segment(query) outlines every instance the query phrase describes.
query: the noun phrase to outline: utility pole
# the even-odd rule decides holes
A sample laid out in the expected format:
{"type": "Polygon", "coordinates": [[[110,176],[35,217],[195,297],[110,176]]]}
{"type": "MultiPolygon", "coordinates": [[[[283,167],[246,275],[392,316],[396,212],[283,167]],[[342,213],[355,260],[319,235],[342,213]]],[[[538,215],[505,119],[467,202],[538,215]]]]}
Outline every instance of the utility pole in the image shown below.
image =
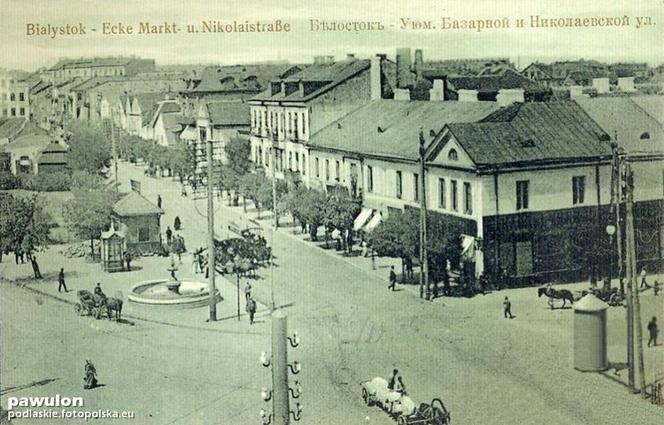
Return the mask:
{"type": "Polygon", "coordinates": [[[274,229],[276,230],[278,227],[277,202],[276,185],[276,152],[278,144],[278,133],[274,132],[273,131],[272,138],[272,185],[273,211],[274,213],[274,229]]]}
{"type": "Polygon", "coordinates": [[[117,154],[115,137],[114,130],[114,122],[112,117],[110,121],[111,129],[112,154],[113,158],[114,168],[115,191],[119,192],[118,181],[118,158],[117,154]]]}
{"type": "Polygon", "coordinates": [[[427,238],[427,215],[426,192],[425,184],[426,180],[425,173],[425,142],[422,129],[420,129],[419,138],[420,173],[420,215],[420,265],[421,269],[420,278],[420,299],[426,296],[426,300],[431,300],[431,295],[428,271],[427,238]],[[426,286],[426,294],[423,292],[426,286]]]}
{"type": "Polygon", "coordinates": [[[213,184],[214,179],[213,166],[213,149],[212,140],[202,140],[206,143],[207,157],[207,205],[208,227],[208,253],[209,297],[209,321],[213,322],[217,320],[216,307],[216,297],[215,274],[216,276],[215,259],[214,222],[214,207],[213,184]]]}
{"type": "Polygon", "coordinates": [[[287,318],[280,310],[272,314],[272,347],[273,359],[272,370],[273,392],[273,411],[274,425],[289,425],[289,410],[288,375],[287,340],[287,318]]]}
{"type": "MultiPolygon", "coordinates": [[[[633,307],[632,303],[633,299],[632,295],[635,271],[633,269],[633,263],[631,257],[633,252],[631,244],[633,239],[629,236],[633,229],[631,228],[632,222],[631,217],[632,211],[630,202],[628,200],[626,209],[625,232],[626,275],[627,281],[626,295],[627,313],[627,352],[628,374],[628,383],[630,392],[635,392],[634,350],[633,307]]],[[[621,172],[621,184],[625,186],[625,195],[630,199],[630,190],[628,181],[627,168],[625,167],[621,172]],[[625,175],[622,174],[624,170],[625,175]]]]}
{"type": "MultiPolygon", "coordinates": [[[[627,194],[626,213],[626,235],[628,243],[628,247],[629,269],[631,270],[630,283],[632,291],[632,325],[636,331],[637,364],[639,377],[639,390],[644,398],[646,397],[645,386],[644,361],[642,327],[640,313],[640,309],[639,292],[637,279],[638,273],[637,266],[636,249],[634,235],[633,200],[633,196],[634,182],[630,164],[626,162],[625,169],[627,194]]],[[[636,392],[636,389],[632,387],[632,391],[636,392]]]]}

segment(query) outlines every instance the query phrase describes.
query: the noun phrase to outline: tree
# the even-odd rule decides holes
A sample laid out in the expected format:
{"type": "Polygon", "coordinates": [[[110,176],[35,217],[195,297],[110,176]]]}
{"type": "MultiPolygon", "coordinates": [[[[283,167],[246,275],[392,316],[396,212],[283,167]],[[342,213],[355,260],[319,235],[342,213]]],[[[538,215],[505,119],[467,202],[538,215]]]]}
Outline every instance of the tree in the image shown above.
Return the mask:
{"type": "Polygon", "coordinates": [[[104,134],[100,126],[86,126],[79,124],[73,124],[68,127],[68,130],[71,134],[68,141],[69,145],[68,157],[69,165],[72,170],[84,170],[92,174],[98,173],[103,169],[110,166],[111,156],[111,145],[110,141],[104,134]]]}
{"type": "Polygon", "coordinates": [[[369,241],[373,249],[377,255],[400,258],[405,261],[414,257],[419,254],[419,218],[418,213],[414,210],[409,209],[402,213],[395,213],[391,214],[376,227],[369,235],[369,241]]]}
{"type": "Polygon", "coordinates": [[[238,137],[234,137],[225,145],[224,149],[227,160],[227,162],[221,165],[221,169],[219,185],[226,190],[234,193],[233,202],[237,206],[237,195],[239,192],[241,179],[250,172],[254,165],[250,160],[250,145],[248,140],[238,137]]]}
{"type": "MultiPolygon", "coordinates": [[[[324,209],[324,214],[323,223],[326,228],[326,242],[327,240],[327,234],[335,229],[340,231],[341,233],[350,235],[354,221],[361,209],[361,200],[351,196],[346,188],[338,187],[328,192],[327,198],[324,209]]],[[[350,250],[350,244],[346,238],[343,238],[343,244],[346,249],[350,250]]]]}
{"type": "Polygon", "coordinates": [[[51,218],[39,201],[36,195],[28,196],[18,196],[2,193],[0,197],[0,249],[29,253],[39,250],[47,245],[51,218]]]}
{"type": "Polygon", "coordinates": [[[74,197],[72,201],[64,206],[63,214],[68,227],[76,236],[86,240],[90,240],[91,253],[94,257],[94,240],[99,239],[102,232],[108,229],[111,221],[112,209],[117,197],[115,193],[107,190],[84,190],[73,190],[74,197]]]}
{"type": "Polygon", "coordinates": [[[311,241],[317,241],[318,239],[317,235],[318,229],[323,223],[323,221],[325,216],[324,209],[320,207],[326,204],[327,198],[325,193],[314,189],[305,189],[296,192],[294,205],[295,211],[294,215],[300,220],[308,226],[311,241]]]}
{"type": "Polygon", "coordinates": [[[170,168],[178,175],[181,183],[188,179],[194,173],[195,167],[195,157],[193,149],[183,142],[178,142],[176,145],[170,148],[169,163],[170,168]]]}

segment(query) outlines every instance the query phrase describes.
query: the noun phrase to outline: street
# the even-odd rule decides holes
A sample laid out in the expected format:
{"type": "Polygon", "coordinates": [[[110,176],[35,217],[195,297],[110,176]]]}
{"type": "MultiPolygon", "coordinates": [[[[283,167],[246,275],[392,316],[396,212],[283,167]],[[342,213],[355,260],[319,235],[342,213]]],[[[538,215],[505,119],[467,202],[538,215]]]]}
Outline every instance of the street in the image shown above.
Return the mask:
{"type": "MultiPolygon", "coordinates": [[[[289,350],[289,359],[301,362],[303,371],[295,377],[302,385],[303,424],[394,424],[384,412],[364,405],[360,396],[360,382],[379,376],[387,377],[393,368],[399,369],[409,394],[417,404],[439,397],[451,412],[454,424],[660,424],[663,417],[662,410],[629,393],[623,385],[627,372],[581,373],[572,368],[573,310],[549,310],[544,299],[537,299],[536,287],[502,291],[472,298],[448,298],[422,302],[411,288],[389,293],[385,279],[389,269],[381,260],[375,273],[353,267],[333,252],[327,252],[285,233],[291,229],[265,234],[273,243],[277,266],[273,269],[275,305],[288,315],[289,332],[299,331],[301,346],[289,350]],[[512,300],[515,319],[503,319],[501,302],[505,295],[512,300]]],[[[260,305],[258,323],[250,328],[244,315],[240,324],[231,316],[235,310],[234,286],[227,281],[217,280],[223,296],[218,323],[205,323],[207,309],[173,313],[136,307],[125,301],[128,324],[76,316],[71,305],[17,287],[3,279],[0,310],[2,325],[2,389],[51,378],[50,383],[16,392],[10,395],[82,395],[87,407],[136,411],[135,424],[239,424],[260,423],[259,408],[272,409],[260,399],[260,387],[270,387],[269,371],[258,364],[259,353],[270,348],[270,327],[271,269],[263,268],[251,283],[260,305]],[[103,388],[82,392],[84,360],[95,362],[103,388]],[[73,359],[70,353],[88,353],[73,359]]],[[[145,177],[141,167],[120,163],[120,182],[127,191],[129,178],[141,181],[141,193],[154,203],[159,193],[163,200],[162,232],[179,215],[188,251],[206,245],[205,201],[181,197],[179,184],[168,178],[145,177]]],[[[609,361],[625,362],[625,310],[618,307],[609,309],[609,361]]],[[[227,208],[225,201],[217,201],[215,218],[217,234],[226,238],[229,221],[241,222],[242,207],[227,208]]],[[[662,343],[656,348],[646,348],[646,382],[651,383],[664,378],[662,343]]],[[[130,279],[166,277],[166,259],[150,258],[136,262],[142,269],[130,279]]],[[[643,326],[655,314],[662,320],[662,299],[647,291],[641,296],[643,326]]],[[[100,272],[99,265],[84,265],[81,259],[81,282],[94,271],[114,290],[122,284],[100,272]]],[[[42,253],[45,275],[58,269],[58,263],[42,253]]],[[[16,273],[8,258],[1,264],[3,277],[16,273]]],[[[27,281],[27,285],[58,295],[54,286],[44,289],[27,281]]],[[[189,269],[189,255],[183,259],[183,269],[189,269]]],[[[74,293],[65,296],[74,302],[74,293]]]]}

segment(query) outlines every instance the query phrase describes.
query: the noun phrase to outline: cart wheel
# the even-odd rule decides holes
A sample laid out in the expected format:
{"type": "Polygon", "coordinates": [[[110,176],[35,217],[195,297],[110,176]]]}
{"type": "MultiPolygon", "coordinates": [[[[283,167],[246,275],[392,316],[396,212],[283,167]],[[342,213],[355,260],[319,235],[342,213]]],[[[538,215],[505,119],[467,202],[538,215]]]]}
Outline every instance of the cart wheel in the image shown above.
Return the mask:
{"type": "Polygon", "coordinates": [[[402,415],[400,415],[397,419],[397,425],[408,425],[408,421],[406,417],[402,415]]]}
{"type": "Polygon", "coordinates": [[[371,406],[373,404],[366,389],[367,388],[362,388],[362,398],[365,403],[367,406],[371,406]]]}
{"type": "Polygon", "coordinates": [[[82,304],[78,303],[77,302],[74,306],[75,311],[79,316],[83,316],[84,314],[84,310],[82,304]]]}

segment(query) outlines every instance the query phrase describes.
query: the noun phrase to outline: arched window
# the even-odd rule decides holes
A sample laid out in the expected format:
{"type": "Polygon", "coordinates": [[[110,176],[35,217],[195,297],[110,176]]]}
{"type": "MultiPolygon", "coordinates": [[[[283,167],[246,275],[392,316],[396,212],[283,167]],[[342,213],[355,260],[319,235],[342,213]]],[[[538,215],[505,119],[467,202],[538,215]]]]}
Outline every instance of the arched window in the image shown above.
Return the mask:
{"type": "Polygon", "coordinates": [[[455,149],[451,149],[448,154],[448,160],[453,161],[458,161],[458,154],[456,150],[455,149]]]}
{"type": "Polygon", "coordinates": [[[645,133],[641,134],[640,139],[643,140],[649,140],[650,138],[650,136],[648,132],[643,132],[645,133]]]}

